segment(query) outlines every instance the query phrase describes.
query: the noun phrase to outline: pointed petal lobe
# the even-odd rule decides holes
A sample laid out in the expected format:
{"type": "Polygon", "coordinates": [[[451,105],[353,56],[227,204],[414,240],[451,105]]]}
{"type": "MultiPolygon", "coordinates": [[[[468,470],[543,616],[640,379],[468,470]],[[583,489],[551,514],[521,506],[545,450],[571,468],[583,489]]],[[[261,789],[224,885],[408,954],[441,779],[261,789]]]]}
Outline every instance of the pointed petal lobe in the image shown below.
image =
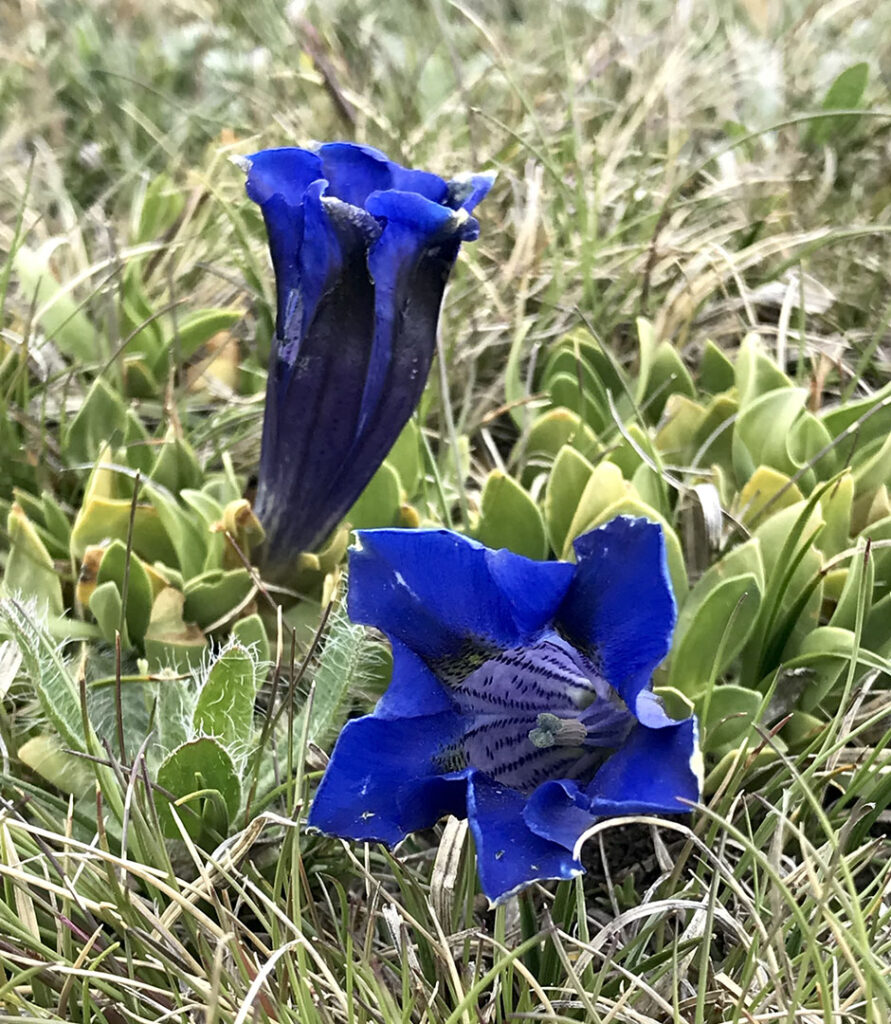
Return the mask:
{"type": "Polygon", "coordinates": [[[375,626],[405,644],[430,663],[459,655],[469,647],[489,644],[501,648],[520,645],[548,624],[572,580],[573,567],[565,563],[533,561],[506,551],[493,552],[478,543],[446,530],[360,530],[359,545],[350,551],[349,613],[353,620],[375,626]]]}
{"type": "Polygon", "coordinates": [[[308,816],[308,826],[324,833],[361,841],[378,841],[393,846],[411,832],[429,827],[446,814],[465,816],[466,781],[462,778],[445,778],[438,757],[459,737],[462,726],[459,715],[446,713],[422,718],[387,720],[369,716],[349,721],[340,735],[308,816]]]}

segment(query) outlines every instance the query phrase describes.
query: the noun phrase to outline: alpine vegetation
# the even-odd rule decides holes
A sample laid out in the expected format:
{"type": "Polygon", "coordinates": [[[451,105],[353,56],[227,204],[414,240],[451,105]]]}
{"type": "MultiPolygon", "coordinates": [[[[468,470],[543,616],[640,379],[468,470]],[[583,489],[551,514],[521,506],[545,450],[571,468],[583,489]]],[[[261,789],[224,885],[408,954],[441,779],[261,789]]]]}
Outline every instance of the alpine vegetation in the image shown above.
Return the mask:
{"type": "Polygon", "coordinates": [[[351,550],[348,607],[353,620],[380,628],[392,643],[394,666],[390,686],[372,713],[345,725],[309,815],[308,825],[330,834],[391,845],[447,814],[468,818],[475,839],[481,888],[496,903],[537,879],[570,878],[583,872],[579,856],[584,834],[598,818],[625,814],[685,812],[701,792],[696,718],[672,721],[651,689],[651,675],[668,652],[676,615],[661,527],[645,519],[624,516],[576,539],[577,564],[533,561],[504,550],[495,551],[448,530],[359,530],[359,546],[351,550]]]}
{"type": "Polygon", "coordinates": [[[437,325],[444,289],[462,242],[477,238],[480,226],[470,213],[492,186],[492,175],[472,175],[448,181],[428,172],[404,168],[370,147],[330,142],[315,149],[285,148],[260,151],[247,159],[247,194],[260,205],[266,225],[277,288],[276,339],[270,359],[256,509],[266,532],[266,564],[286,568],[301,553],[319,545],[345,515],[382,462],[419,401],[435,351],[437,325]]]}

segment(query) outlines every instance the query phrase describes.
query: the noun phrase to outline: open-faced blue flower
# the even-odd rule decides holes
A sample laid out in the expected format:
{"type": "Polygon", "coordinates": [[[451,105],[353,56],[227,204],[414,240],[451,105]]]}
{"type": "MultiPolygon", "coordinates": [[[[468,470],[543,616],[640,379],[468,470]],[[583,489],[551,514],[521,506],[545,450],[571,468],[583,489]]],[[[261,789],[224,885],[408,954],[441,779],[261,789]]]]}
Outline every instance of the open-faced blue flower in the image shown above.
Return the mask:
{"type": "Polygon", "coordinates": [[[266,562],[282,565],[322,542],[348,511],[387,454],[420,399],[434,353],[438,317],[444,289],[462,241],[476,239],[480,227],[470,213],[491,187],[492,176],[476,174],[447,182],[434,174],[402,167],[370,147],[331,142],[313,149],[287,148],[264,150],[247,158],[247,193],[261,208],[266,225],[277,288],[276,338],[269,367],[256,511],[267,533],[266,562]]]}
{"type": "Polygon", "coordinates": [[[393,644],[393,681],[372,714],[349,722],[340,735],[309,814],[309,825],[327,834],[394,845],[412,831],[429,827],[446,813],[468,818],[475,840],[482,888],[496,902],[538,879],[567,879],[582,872],[579,856],[584,834],[599,817],[636,813],[684,813],[701,792],[696,720],[670,720],[651,688],[651,674],[668,652],[676,614],[660,527],[649,520],[620,517],[576,540],[577,564],[533,561],[504,550],[494,551],[449,531],[362,530],[350,558],[349,613],[355,621],[379,627],[393,644]]]}

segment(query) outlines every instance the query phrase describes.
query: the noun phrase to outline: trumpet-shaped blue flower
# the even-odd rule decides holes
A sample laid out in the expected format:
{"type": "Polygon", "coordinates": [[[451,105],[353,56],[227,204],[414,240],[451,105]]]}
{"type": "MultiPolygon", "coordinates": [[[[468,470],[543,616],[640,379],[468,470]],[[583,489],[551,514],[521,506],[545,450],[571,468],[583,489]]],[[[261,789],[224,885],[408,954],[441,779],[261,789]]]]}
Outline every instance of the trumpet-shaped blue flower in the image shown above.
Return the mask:
{"type": "Polygon", "coordinates": [[[569,878],[582,872],[579,856],[584,834],[599,817],[636,813],[679,813],[700,796],[700,779],[696,721],[669,719],[651,688],[651,674],[668,652],[676,614],[660,526],[643,519],[620,517],[576,540],[577,564],[533,561],[504,550],[494,551],[449,531],[362,530],[350,557],[349,612],[355,621],[379,627],[393,644],[393,681],[372,714],[349,722],[340,735],[310,812],[308,825],[328,834],[391,845],[447,814],[468,818],[475,840],[482,888],[496,902],[538,879],[569,878]]]}
{"type": "Polygon", "coordinates": [[[317,547],[341,520],[384,459],[421,397],[434,352],[438,317],[444,288],[462,241],[476,239],[480,227],[470,212],[491,188],[492,176],[478,175],[447,182],[431,173],[403,168],[372,148],[345,143],[328,143],[313,150],[290,148],[263,150],[248,158],[247,194],[261,207],[267,230],[277,288],[276,338],[269,369],[256,510],[267,534],[267,561],[286,565],[297,553],[317,547]]]}

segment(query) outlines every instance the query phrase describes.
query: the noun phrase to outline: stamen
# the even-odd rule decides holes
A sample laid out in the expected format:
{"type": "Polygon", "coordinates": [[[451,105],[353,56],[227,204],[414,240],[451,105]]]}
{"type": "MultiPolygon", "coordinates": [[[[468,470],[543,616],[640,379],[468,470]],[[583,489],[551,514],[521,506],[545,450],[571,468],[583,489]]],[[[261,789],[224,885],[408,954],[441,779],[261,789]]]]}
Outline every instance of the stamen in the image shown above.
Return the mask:
{"type": "Polygon", "coordinates": [[[583,723],[575,719],[562,719],[552,713],[542,713],[537,716],[537,726],[528,733],[529,738],[535,747],[542,749],[558,746],[576,747],[583,745],[586,737],[586,728],[583,723]]]}

